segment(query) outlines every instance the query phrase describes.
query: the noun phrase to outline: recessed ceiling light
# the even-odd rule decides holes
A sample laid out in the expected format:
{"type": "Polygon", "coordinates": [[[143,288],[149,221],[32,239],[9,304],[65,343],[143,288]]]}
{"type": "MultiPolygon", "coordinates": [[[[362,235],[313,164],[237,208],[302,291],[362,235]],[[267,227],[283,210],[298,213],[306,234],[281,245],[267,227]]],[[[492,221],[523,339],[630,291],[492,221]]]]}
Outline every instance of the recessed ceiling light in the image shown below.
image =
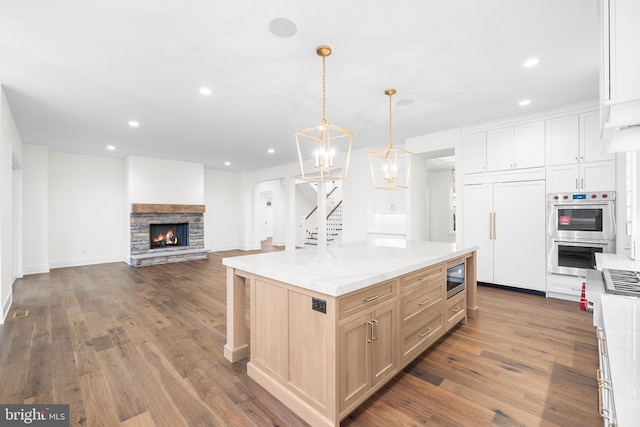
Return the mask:
{"type": "Polygon", "coordinates": [[[525,67],[532,67],[538,64],[539,62],[540,61],[536,58],[530,58],[522,65],[525,67]]]}
{"type": "Polygon", "coordinates": [[[228,161],[226,161],[224,162],[225,166],[229,166],[232,164],[228,161]]]}
{"type": "Polygon", "coordinates": [[[297,32],[297,28],[296,24],[292,21],[286,18],[276,18],[269,22],[268,27],[269,31],[274,35],[278,37],[284,38],[288,38],[294,36],[297,32]]]}
{"type": "Polygon", "coordinates": [[[201,87],[203,88],[200,88],[199,92],[203,95],[207,96],[211,95],[212,92],[211,89],[210,89],[206,87],[201,87]]]}
{"type": "Polygon", "coordinates": [[[116,149],[116,147],[112,145],[109,145],[106,147],[107,149],[112,151],[116,149]]]}
{"type": "Polygon", "coordinates": [[[128,123],[130,127],[138,127],[139,125],[140,124],[136,121],[129,121],[128,123]]]}
{"type": "Polygon", "coordinates": [[[271,149],[268,149],[268,153],[272,154],[276,152],[275,151],[273,148],[269,148],[271,149]]]}
{"type": "Polygon", "coordinates": [[[530,100],[526,99],[521,101],[517,104],[520,106],[526,106],[530,104],[531,102],[530,100]]]}

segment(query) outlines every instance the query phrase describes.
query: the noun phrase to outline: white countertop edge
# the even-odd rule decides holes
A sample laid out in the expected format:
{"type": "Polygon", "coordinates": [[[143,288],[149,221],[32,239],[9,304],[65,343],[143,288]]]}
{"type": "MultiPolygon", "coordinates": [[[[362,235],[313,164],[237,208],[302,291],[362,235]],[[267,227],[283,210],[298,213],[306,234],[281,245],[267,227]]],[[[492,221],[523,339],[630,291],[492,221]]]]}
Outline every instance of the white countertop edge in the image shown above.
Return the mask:
{"type": "Polygon", "coordinates": [[[618,426],[634,425],[640,418],[640,354],[636,354],[640,346],[640,299],[614,295],[605,294],[601,295],[602,310],[613,390],[614,402],[618,426]]]}
{"type": "Polygon", "coordinates": [[[625,270],[640,271],[640,260],[634,260],[630,258],[624,254],[612,254],[596,253],[596,263],[598,271],[604,269],[602,268],[625,270]]]}
{"type": "Polygon", "coordinates": [[[298,249],[294,251],[281,251],[234,257],[222,258],[223,265],[257,275],[331,296],[336,297],[445,261],[456,258],[477,250],[477,246],[473,246],[457,249],[455,244],[435,242],[413,242],[410,248],[380,247],[363,242],[339,247],[298,249]],[[313,272],[304,275],[299,268],[316,268],[313,272]],[[379,254],[365,253],[372,249],[379,254]],[[363,257],[358,256],[358,251],[362,251],[363,257]],[[348,272],[340,269],[339,267],[348,268],[348,272]],[[325,269],[328,260],[331,264],[325,269]],[[344,258],[340,259],[341,254],[344,258]]]}

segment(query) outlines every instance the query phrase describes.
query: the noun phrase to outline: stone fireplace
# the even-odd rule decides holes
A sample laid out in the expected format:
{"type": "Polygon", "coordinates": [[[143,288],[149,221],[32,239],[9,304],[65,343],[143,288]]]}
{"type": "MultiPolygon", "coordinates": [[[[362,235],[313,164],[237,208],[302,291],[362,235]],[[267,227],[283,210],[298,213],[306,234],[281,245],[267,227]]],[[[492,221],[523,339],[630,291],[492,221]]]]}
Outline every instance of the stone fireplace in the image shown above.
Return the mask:
{"type": "Polygon", "coordinates": [[[148,204],[132,204],[130,218],[130,264],[134,266],[144,266],[208,258],[208,253],[204,248],[204,205],[148,204]]]}

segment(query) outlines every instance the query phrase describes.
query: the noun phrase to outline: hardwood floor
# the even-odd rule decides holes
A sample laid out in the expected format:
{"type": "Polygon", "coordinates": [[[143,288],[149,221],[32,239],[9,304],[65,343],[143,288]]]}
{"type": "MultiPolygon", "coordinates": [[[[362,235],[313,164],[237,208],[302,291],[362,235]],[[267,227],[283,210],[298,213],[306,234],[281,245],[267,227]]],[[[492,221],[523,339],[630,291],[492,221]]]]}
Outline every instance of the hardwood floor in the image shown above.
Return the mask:
{"type": "MultiPolygon", "coordinates": [[[[224,359],[222,349],[226,340],[225,273],[220,258],[248,253],[231,251],[210,254],[209,260],[137,268],[121,263],[59,269],[17,280],[14,290],[14,302],[5,325],[0,325],[0,403],[69,403],[72,426],[300,426],[306,424],[246,375],[246,360],[233,364],[224,359]]],[[[403,426],[424,425],[447,426],[600,426],[595,372],[598,364],[596,338],[590,315],[579,311],[578,304],[495,288],[479,287],[480,317],[454,329],[342,422],[342,426],[403,426]]]]}

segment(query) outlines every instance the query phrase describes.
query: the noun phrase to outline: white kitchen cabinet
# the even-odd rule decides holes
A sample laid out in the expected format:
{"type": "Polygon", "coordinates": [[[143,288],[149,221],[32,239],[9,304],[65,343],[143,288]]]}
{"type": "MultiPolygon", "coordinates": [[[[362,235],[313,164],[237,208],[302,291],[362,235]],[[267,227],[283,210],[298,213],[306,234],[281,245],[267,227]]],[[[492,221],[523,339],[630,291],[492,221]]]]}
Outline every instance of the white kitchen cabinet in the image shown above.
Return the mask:
{"type": "Polygon", "coordinates": [[[486,150],[487,154],[487,171],[496,171],[513,169],[513,127],[508,127],[506,128],[491,130],[487,132],[487,146],[486,150]]]}
{"type": "Polygon", "coordinates": [[[486,132],[477,132],[479,133],[468,134],[463,137],[462,148],[463,170],[465,174],[486,172],[486,132]]]}
{"type": "Polygon", "coordinates": [[[624,249],[631,259],[640,260],[640,152],[628,152],[626,155],[626,210],[625,214],[626,224],[622,231],[624,236],[624,249]]]}
{"type": "Polygon", "coordinates": [[[640,100],[640,58],[638,54],[638,42],[640,38],[640,26],[637,21],[640,17],[640,2],[636,0],[602,0],[603,38],[602,96],[605,103],[611,104],[633,100],[640,100]]]}
{"type": "Polygon", "coordinates": [[[496,171],[544,166],[545,157],[544,152],[545,146],[544,121],[487,131],[486,138],[486,167],[487,171],[496,171]]]}
{"type": "Polygon", "coordinates": [[[638,42],[640,38],[640,26],[638,22],[640,18],[640,2],[636,0],[601,0],[602,32],[602,47],[600,96],[601,100],[600,107],[601,128],[603,141],[603,150],[610,152],[631,151],[637,140],[640,132],[636,126],[640,125],[640,66],[640,55],[638,55],[638,42]]]}
{"type": "Polygon", "coordinates": [[[580,127],[579,145],[580,155],[580,161],[594,161],[615,160],[615,153],[602,152],[602,144],[600,136],[599,115],[598,110],[586,113],[580,114],[580,119],[579,123],[580,127]]]}
{"type": "Polygon", "coordinates": [[[464,218],[464,244],[480,246],[477,252],[477,281],[540,291],[545,291],[545,184],[543,180],[477,184],[464,186],[465,213],[464,218]]]}
{"type": "Polygon", "coordinates": [[[540,121],[514,127],[514,143],[513,148],[514,168],[525,168],[545,166],[545,143],[544,122],[540,121]]]}
{"type": "Polygon", "coordinates": [[[615,191],[615,160],[608,161],[591,162],[553,166],[548,167],[546,179],[547,183],[547,193],[554,193],[575,192],[590,191],[615,191]]]}
{"type": "Polygon", "coordinates": [[[599,116],[597,111],[578,114],[547,120],[545,126],[546,162],[548,166],[594,161],[613,160],[616,155],[608,153],[601,153],[601,143],[599,133],[599,116]]]}

